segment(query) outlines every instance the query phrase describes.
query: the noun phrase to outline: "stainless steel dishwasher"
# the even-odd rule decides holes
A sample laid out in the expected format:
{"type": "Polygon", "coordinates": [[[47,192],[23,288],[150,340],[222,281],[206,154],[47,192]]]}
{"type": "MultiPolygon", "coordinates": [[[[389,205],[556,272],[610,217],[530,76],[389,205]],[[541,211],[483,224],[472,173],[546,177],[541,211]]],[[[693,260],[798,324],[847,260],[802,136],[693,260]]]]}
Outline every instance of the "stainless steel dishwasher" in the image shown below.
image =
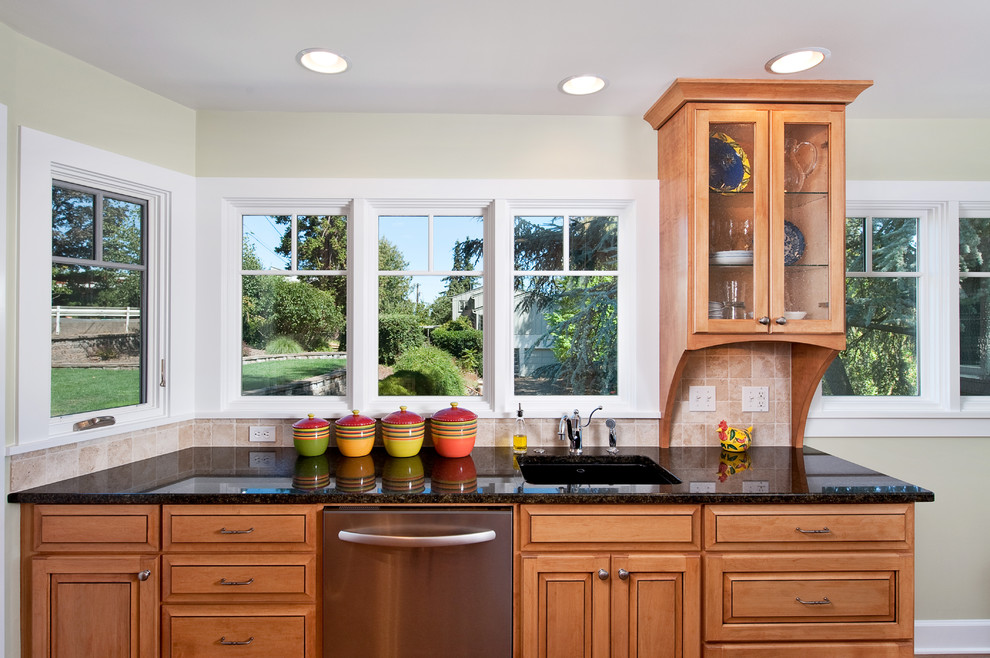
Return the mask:
{"type": "Polygon", "coordinates": [[[421,508],[327,507],[324,512],[324,653],[325,657],[504,657],[512,655],[512,569],[511,510],[500,508],[421,508]]]}

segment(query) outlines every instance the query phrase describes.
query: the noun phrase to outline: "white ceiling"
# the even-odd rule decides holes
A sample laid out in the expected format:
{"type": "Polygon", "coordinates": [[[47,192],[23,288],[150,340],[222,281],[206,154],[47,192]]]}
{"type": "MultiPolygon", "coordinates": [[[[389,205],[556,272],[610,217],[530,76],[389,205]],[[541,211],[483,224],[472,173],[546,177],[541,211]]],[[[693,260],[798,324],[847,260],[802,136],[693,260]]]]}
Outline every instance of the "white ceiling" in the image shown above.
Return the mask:
{"type": "Polygon", "coordinates": [[[815,71],[791,77],[874,80],[875,84],[849,109],[853,117],[918,117],[990,118],[990,75],[986,45],[990,13],[989,0],[578,0],[287,0],[0,0],[0,20],[16,31],[191,108],[216,110],[613,115],[641,116],[675,77],[722,78],[770,78],[762,66],[774,54],[806,45],[830,48],[833,56],[815,71]],[[294,59],[299,49],[324,46],[348,57],[351,70],[335,77],[305,71],[294,59]],[[571,97],[558,92],[556,84],[569,75],[589,72],[606,77],[610,86],[595,96],[571,97]]]}

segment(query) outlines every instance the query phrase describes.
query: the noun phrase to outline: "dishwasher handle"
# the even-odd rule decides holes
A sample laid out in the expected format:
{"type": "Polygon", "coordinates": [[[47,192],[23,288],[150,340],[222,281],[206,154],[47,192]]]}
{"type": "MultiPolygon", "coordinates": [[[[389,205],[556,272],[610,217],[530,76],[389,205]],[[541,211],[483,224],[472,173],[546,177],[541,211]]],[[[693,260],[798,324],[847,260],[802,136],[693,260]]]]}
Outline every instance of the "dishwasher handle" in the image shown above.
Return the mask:
{"type": "Polygon", "coordinates": [[[359,544],[394,547],[414,548],[427,547],[441,547],[467,545],[493,541],[496,537],[496,533],[493,529],[462,534],[427,536],[382,535],[340,530],[337,537],[342,541],[359,544]]]}

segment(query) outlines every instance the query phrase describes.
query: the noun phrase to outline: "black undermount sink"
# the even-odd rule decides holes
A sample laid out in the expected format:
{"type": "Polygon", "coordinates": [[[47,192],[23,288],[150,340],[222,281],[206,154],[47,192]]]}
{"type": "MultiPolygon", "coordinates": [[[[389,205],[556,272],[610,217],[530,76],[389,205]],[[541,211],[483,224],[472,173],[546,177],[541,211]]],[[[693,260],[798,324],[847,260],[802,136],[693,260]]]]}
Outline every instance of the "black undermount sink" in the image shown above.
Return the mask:
{"type": "Polygon", "coordinates": [[[560,455],[526,454],[518,456],[517,460],[525,482],[532,484],[680,484],[681,480],[648,457],[641,455],[560,455]]]}

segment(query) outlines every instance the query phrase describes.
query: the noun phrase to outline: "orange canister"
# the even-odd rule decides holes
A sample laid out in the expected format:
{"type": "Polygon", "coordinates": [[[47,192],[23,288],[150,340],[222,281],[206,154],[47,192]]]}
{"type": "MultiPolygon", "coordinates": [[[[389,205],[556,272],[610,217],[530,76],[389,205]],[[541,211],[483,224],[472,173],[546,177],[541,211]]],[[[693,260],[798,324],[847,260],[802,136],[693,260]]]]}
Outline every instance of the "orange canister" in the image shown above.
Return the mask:
{"type": "Polygon", "coordinates": [[[335,435],[336,445],[341,454],[347,457],[361,457],[369,454],[373,448],[376,422],[373,418],[361,415],[358,410],[353,410],[351,415],[342,417],[335,422],[335,435]]]}

